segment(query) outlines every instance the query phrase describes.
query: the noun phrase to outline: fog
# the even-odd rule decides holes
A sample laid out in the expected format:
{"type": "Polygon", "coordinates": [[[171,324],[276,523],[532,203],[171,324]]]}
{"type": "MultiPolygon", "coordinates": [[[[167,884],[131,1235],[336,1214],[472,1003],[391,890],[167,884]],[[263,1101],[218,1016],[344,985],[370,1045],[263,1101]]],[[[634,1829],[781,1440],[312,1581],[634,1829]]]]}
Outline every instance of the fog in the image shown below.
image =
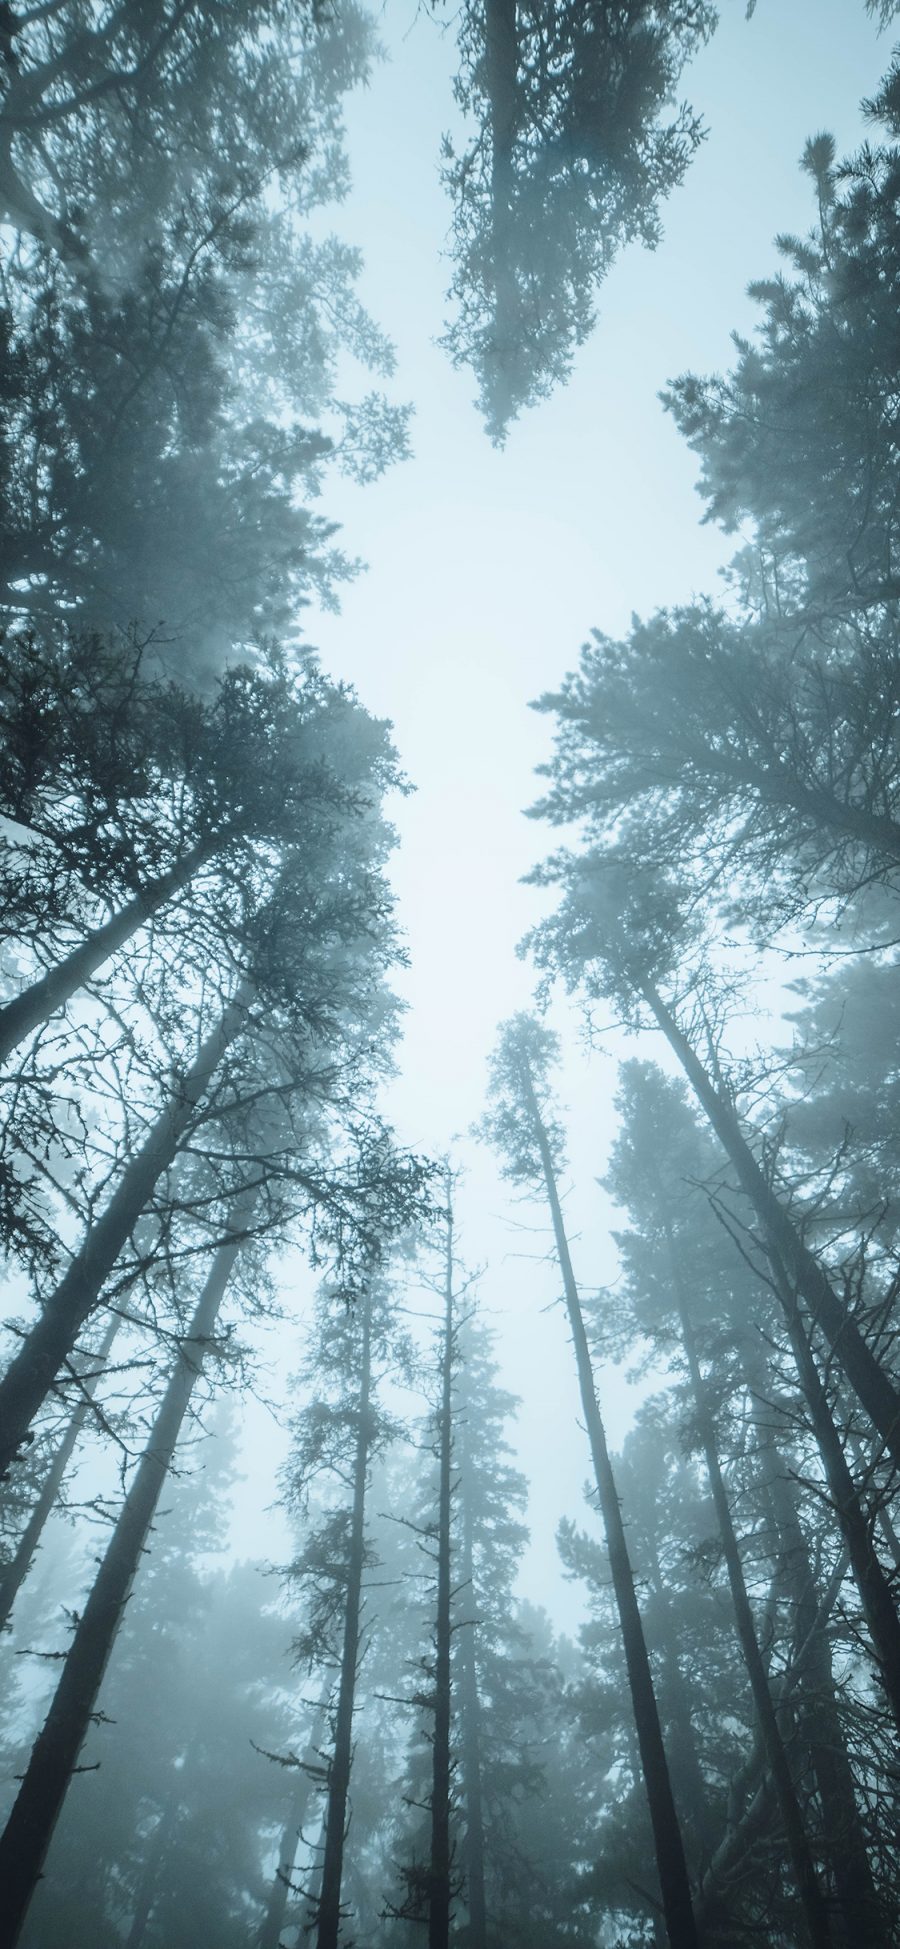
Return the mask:
{"type": "Polygon", "coordinates": [[[54,5],[3,19],[2,211],[2,944],[0,1205],[7,1293],[0,1399],[0,1733],[4,1762],[0,1949],[338,1949],[503,1949],[885,1945],[900,1941],[896,1781],[900,1696],[896,1186],[896,878],[900,847],[896,387],[900,82],[892,58],[893,0],[570,5],[468,4],[456,14],[272,4],[54,5]]]}

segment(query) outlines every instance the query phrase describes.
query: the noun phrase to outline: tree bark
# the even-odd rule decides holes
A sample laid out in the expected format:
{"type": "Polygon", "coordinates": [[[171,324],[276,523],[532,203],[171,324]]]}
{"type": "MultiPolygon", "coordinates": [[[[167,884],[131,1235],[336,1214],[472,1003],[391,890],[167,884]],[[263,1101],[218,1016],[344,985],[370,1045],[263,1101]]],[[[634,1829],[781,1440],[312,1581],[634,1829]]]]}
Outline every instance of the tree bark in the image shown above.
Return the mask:
{"type": "Polygon", "coordinates": [[[365,1508],[371,1429],[370,1401],[371,1383],[371,1295],[367,1290],[363,1303],[361,1361],[348,1572],[341,1665],[333,1753],[329,1768],[322,1877],[317,1906],[317,1949],[337,1949],[341,1918],[341,1888],[348,1799],[352,1759],[352,1729],[359,1650],[362,1582],[365,1557],[365,1508]]]}
{"type": "Polygon", "coordinates": [[[272,1883],[266,1915],[258,1940],[258,1949],[278,1949],[290,1891],[290,1879],[296,1859],[298,1838],[310,1792],[309,1780],[302,1778],[296,1789],[283,1831],[279,1848],[278,1867],[272,1883]]]}
{"type": "Polygon", "coordinates": [[[540,1154],[576,1357],[582,1405],[591,1449],[597,1491],[604,1522],[611,1573],[621,1628],[645,1788],[649,1807],[665,1922],[671,1949],[700,1949],[700,1939],[694,1914],[683,1841],[675,1805],[650,1666],[625,1535],[624,1526],[603,1425],[595,1393],[591,1358],[557,1189],[552,1155],[527,1065],[523,1062],[522,1077],[533,1130],[540,1154]]]}
{"type": "Polygon", "coordinates": [[[247,990],[246,983],[209,1035],[140,1149],[124,1170],[114,1194],[24,1340],[0,1384],[0,1475],[8,1468],[19,1449],[64,1360],[74,1351],[81,1328],[99,1303],[103,1287],[154,1190],[157,1181],[176,1156],[180,1142],[223,1057],[245,1023],[247,990]]]}
{"type": "Polygon", "coordinates": [[[15,1949],[83,1742],[91,1724],[105,1670],[147,1539],[193,1389],[198,1378],[231,1270],[240,1250],[240,1241],[221,1245],[216,1254],[160,1406],[148,1444],[141,1459],[67,1653],[56,1694],[34,1749],[0,1843],[0,1882],[5,1892],[0,1924],[0,1949],[15,1949]]]}
{"type": "MultiPolygon", "coordinates": [[[[660,1563],[656,1539],[648,1525],[644,1531],[652,1580],[652,1593],[659,1622],[657,1635],[663,1681],[659,1688],[668,1708],[668,1762],[683,1830],[700,1862],[705,1865],[712,1853],[713,1821],[697,1745],[687,1689],[678,1661],[670,1606],[660,1563]]],[[[652,1647],[654,1638],[648,1619],[647,1636],[652,1647]]]]}
{"type": "Polygon", "coordinates": [[[428,1928],[428,1949],[449,1949],[451,1888],[450,1802],[451,1640],[452,1376],[454,1345],[454,1275],[452,1185],[448,1168],[444,1309],[441,1366],[441,1395],[439,1417],[439,1481],[437,1559],[437,1596],[435,1638],[435,1699],[431,1806],[431,1847],[428,1928]]]}
{"type": "Polygon", "coordinates": [[[831,1949],[833,1941],[824,1895],[819,1883],[757,1635],[724,1478],[720,1466],[714,1421],[700,1366],[695,1338],[668,1223],[666,1227],[671,1277],[694,1400],[696,1416],[729,1583],[739,1642],[750,1686],[755,1714],[777,1800],[785,1839],[809,1942],[817,1949],[831,1949]]]}
{"type": "Polygon", "coordinates": [[[150,883],[107,921],[90,932],[86,939],[45,974],[0,1008],[0,1064],[6,1061],[16,1046],[82,988],[104,962],[121,949],[146,921],[186,887],[213,850],[209,842],[197,846],[167,873],[150,883]]]}
{"type": "Polygon", "coordinates": [[[857,1395],[896,1463],[900,1466],[900,1393],[846,1311],[819,1262],[804,1244],[792,1220],[769,1185],[744,1136],[736,1112],[716,1086],[651,981],[636,983],[684,1070],[714,1130],[734,1166],[740,1185],[755,1211],[768,1247],[776,1254],[816,1324],[820,1326],[857,1395]]]}
{"type": "Polygon", "coordinates": [[[87,1357],[92,1365],[89,1377],[82,1376],[82,1394],[70,1417],[68,1426],[57,1447],[13,1557],[0,1576],[0,1632],[6,1627],[20,1588],[26,1577],[47,1521],[54,1507],[62,1481],[90,1411],[91,1400],[121,1322],[120,1315],[112,1314],[97,1351],[87,1357]]]}
{"type": "MultiPolygon", "coordinates": [[[[481,1768],[481,1705],[479,1691],[476,1642],[477,1620],[473,1617],[462,1633],[460,1655],[460,1699],[462,1730],[462,1765],[466,1815],[465,1859],[469,1949],[487,1949],[487,1921],[485,1883],[485,1847],[481,1768]]],[[[462,1581],[472,1598],[474,1569],[473,1520],[465,1470],[462,1479],[462,1581]]]]}
{"type": "Polygon", "coordinates": [[[869,1524],[856,1491],[844,1451],[796,1304],[791,1304],[792,1297],[785,1269],[774,1252],[771,1256],[773,1274],[787,1319],[790,1343],[834,1508],[845,1542],[875,1654],[876,1664],[897,1732],[900,1737],[900,1622],[891,1589],[876,1553],[869,1524]]]}
{"type": "Polygon", "coordinates": [[[871,1871],[836,1694],[828,1635],[819,1622],[819,1598],[810,1555],[787,1465],[762,1414],[759,1395],[753,1413],[763,1482],[769,1498],[781,1552],[785,1582],[794,1603],[796,1644],[801,1662],[798,1677],[798,1721],[812,1762],[821,1803],[825,1842],[839,1908],[837,1919],[847,1949],[884,1949],[888,1940],[871,1871]]]}

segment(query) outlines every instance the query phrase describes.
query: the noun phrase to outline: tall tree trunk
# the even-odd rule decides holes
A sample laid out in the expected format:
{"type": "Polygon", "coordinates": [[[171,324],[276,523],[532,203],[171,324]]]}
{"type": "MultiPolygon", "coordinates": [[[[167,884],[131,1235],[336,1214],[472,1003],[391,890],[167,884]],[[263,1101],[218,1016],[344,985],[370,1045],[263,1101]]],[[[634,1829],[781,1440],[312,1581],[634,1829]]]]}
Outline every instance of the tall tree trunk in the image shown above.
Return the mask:
{"type": "Polygon", "coordinates": [[[93,1354],[88,1355],[89,1372],[81,1376],[82,1393],[50,1463],[38,1496],[11,1561],[0,1575],[0,1632],[4,1629],[9,1619],[17,1596],[39,1544],[46,1523],[54,1507],[63,1478],[89,1414],[92,1398],[121,1323],[120,1315],[112,1314],[99,1346],[93,1354]]]}
{"type": "Polygon", "coordinates": [[[441,1364],[441,1390],[438,1437],[439,1479],[437,1551],[437,1596],[435,1638],[435,1696],[431,1806],[431,1846],[428,1933],[428,1949],[449,1949],[451,1894],[450,1799],[451,1647],[452,1377],[455,1336],[454,1311],[454,1230],[451,1175],[448,1167],[446,1176],[447,1198],[444,1309],[441,1364]]]}
{"type": "Polygon", "coordinates": [[[900,1736],[900,1622],[891,1589],[875,1551],[870,1526],[855,1487],[840,1438],[785,1268],[773,1248],[769,1251],[773,1277],[786,1318],[790,1344],[838,1524],[843,1535],[874,1651],[877,1667],[896,1729],[900,1736]]]}
{"type": "Polygon", "coordinates": [[[720,1466],[714,1421],[699,1361],[695,1337],[669,1225],[666,1225],[669,1263],[692,1390],[697,1421],[728,1578],[740,1646],[750,1686],[755,1713],[779,1807],[781,1822],[809,1941],[817,1949],[831,1949],[833,1938],[824,1897],[817,1875],[757,1635],[724,1478],[720,1466]]]}
{"type": "Polygon", "coordinates": [[[649,1807],[664,1916],[671,1949],[699,1949],[699,1936],[694,1915],[683,1841],[673,1795],[650,1666],[625,1535],[624,1526],[603,1425],[596,1397],[591,1358],[557,1190],[552,1154],[527,1064],[523,1062],[522,1078],[535,1138],[539,1149],[576,1358],[582,1405],[591,1449],[597,1491],[604,1522],[611,1573],[619,1617],[646,1794],[649,1807]]]}
{"type": "Polygon", "coordinates": [[[208,1036],[140,1149],[125,1168],[115,1192],[44,1308],[0,1382],[0,1475],[8,1468],[19,1449],[64,1360],[74,1351],[80,1330],[100,1301],[103,1286],[148,1202],[158,1180],[176,1156],[180,1142],[225,1053],[244,1025],[248,990],[246,983],[208,1036]]]}
{"type": "MultiPolygon", "coordinates": [[[[696,1740],[688,1693],[678,1659],[670,1605],[660,1562],[656,1538],[648,1524],[644,1532],[652,1583],[652,1593],[659,1622],[658,1637],[663,1679],[660,1690],[668,1707],[668,1759],[676,1801],[680,1811],[682,1829],[694,1844],[694,1850],[704,1867],[713,1852],[714,1824],[696,1740]]],[[[647,1635],[652,1646],[653,1638],[648,1623],[647,1635]]]]}
{"type": "MultiPolygon", "coordinates": [[[[467,1939],[471,1949],[487,1949],[487,1924],[485,1882],[485,1849],[481,1767],[481,1704],[479,1692],[477,1650],[477,1621],[474,1616],[460,1636],[460,1690],[462,1767],[466,1814],[465,1860],[467,1901],[469,1922],[467,1939]]],[[[467,1473],[464,1466],[461,1482],[462,1506],[462,1582],[472,1601],[474,1566],[474,1527],[467,1473]]]]}
{"type": "Polygon", "coordinates": [[[785,1583],[794,1605],[794,1636],[800,1661],[798,1680],[798,1725],[809,1752],[821,1801],[824,1837],[839,1906],[838,1921],[846,1949],[885,1949],[887,1938],[872,1876],[836,1694],[828,1634],[819,1623],[819,1596],[806,1536],[796,1505],[796,1495],[787,1464],[763,1415],[761,1395],[754,1390],[753,1416],[763,1480],[777,1533],[785,1583]]]}
{"type": "Polygon", "coordinates": [[[135,1909],[123,1949],[140,1949],[153,1909],[163,1864],[171,1836],[177,1824],[179,1808],[175,1793],[164,1808],[150,1841],[139,1882],[135,1902],[135,1909]]]}
{"type": "Polygon", "coordinates": [[[341,1665],[333,1753],[329,1768],[322,1877],[316,1912],[316,1949],[337,1949],[341,1917],[341,1887],[348,1798],[352,1758],[352,1729],[359,1650],[362,1582],[365,1557],[365,1508],[371,1429],[370,1399],[371,1387],[371,1292],[367,1289],[363,1303],[361,1361],[348,1572],[341,1665]]]}
{"type": "Polygon", "coordinates": [[[56,1694],[34,1749],[0,1843],[0,1883],[5,1891],[0,1923],[0,1949],[15,1948],[78,1757],[92,1720],[102,1680],[153,1519],[193,1389],[198,1378],[231,1270],[241,1248],[239,1242],[222,1244],[216,1254],[142,1456],[67,1653],[56,1694]]]}
{"type": "Polygon", "coordinates": [[[0,1063],[4,1063],[18,1044],[71,998],[113,954],[117,952],[158,911],[188,885],[215,847],[207,840],[197,846],[164,875],[152,881],[104,923],[91,931],[85,940],[45,974],[0,1008],[0,1063]]]}
{"type": "Polygon", "coordinates": [[[310,1782],[302,1775],[293,1795],[290,1809],[286,1819],[279,1848],[277,1870],[273,1878],[266,1914],[258,1939],[258,1949],[278,1949],[290,1891],[290,1881],[296,1859],[299,1835],[310,1794],[310,1782]]]}
{"type": "Polygon", "coordinates": [[[636,984],[686,1073],[695,1093],[735,1169],[740,1185],[755,1211],[767,1245],[776,1254],[788,1276],[789,1285],[800,1294],[813,1320],[820,1326],[857,1395],[896,1463],[900,1466],[900,1392],[868,1345],[834,1290],[824,1270],[805,1244],[789,1215],[769,1184],[746,1141],[735,1109],[716,1086],[653,984],[648,981],[636,984]]]}

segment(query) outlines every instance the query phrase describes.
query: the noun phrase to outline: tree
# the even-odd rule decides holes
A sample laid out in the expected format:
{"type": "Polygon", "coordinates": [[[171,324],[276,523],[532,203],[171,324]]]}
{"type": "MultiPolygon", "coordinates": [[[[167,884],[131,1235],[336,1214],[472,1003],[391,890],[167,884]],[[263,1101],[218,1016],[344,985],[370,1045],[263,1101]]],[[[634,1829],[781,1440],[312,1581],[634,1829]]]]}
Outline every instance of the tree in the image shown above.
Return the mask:
{"type": "Polygon", "coordinates": [[[333,237],[313,240],[307,219],[347,186],[339,105],[346,89],[365,78],[374,47],[368,21],[355,7],[330,16],[301,4],[230,8],[227,21],[214,3],[166,4],[149,24],[141,6],[110,2],[86,25],[79,7],[64,0],[50,10],[10,17],[0,141],[0,196],[18,236],[1,292],[9,357],[3,411],[6,529],[1,578],[4,604],[43,627],[74,611],[100,630],[131,623],[191,633],[195,674],[218,666],[230,649],[270,629],[295,630],[298,608],[312,586],[330,592],[349,566],[330,546],[331,528],[308,508],[330,458],[366,479],[406,447],[406,414],[370,392],[357,401],[337,400],[337,361],[342,351],[387,374],[393,354],[354,296],[359,256],[333,237]]]}
{"type": "Polygon", "coordinates": [[[593,843],[620,844],[625,820],[628,850],[643,860],[694,874],[708,901],[724,910],[724,922],[753,927],[765,940],[787,923],[810,919],[825,901],[843,906],[874,883],[895,891],[900,854],[900,756],[894,731],[898,663],[891,631],[857,633],[843,627],[811,640],[803,630],[730,618],[703,602],[635,625],[622,643],[596,634],[559,691],[542,696],[535,707],[557,718],[555,758],[541,769],[551,784],[533,811],[557,824],[580,821],[593,843]]]}
{"type": "MultiPolygon", "coordinates": [[[[369,743],[361,713],[362,755],[340,736],[337,754],[348,767],[352,786],[346,796],[333,792],[329,766],[325,768],[324,808],[311,796],[311,818],[284,858],[272,894],[264,884],[235,947],[247,977],[237,986],[226,941],[221,975],[224,997],[209,996],[207,1021],[191,1024],[200,1048],[187,1048],[160,1100],[151,1098],[142,1142],[133,1141],[103,1210],[87,1232],[0,1383],[6,1461],[22,1441],[63,1360],[75,1349],[81,1328],[102,1301],[104,1286],[159,1183],[200,1127],[225,1112],[227,1132],[247,1076],[249,1100],[315,1093],[322,1099],[341,1086],[341,1055],[369,1068],[377,1047],[376,1025],[383,1043],[392,1016],[383,977],[396,952],[388,897],[381,873],[388,840],[377,806],[385,779],[383,726],[369,743]]],[[[208,992],[217,970],[207,970],[208,992]]]]}
{"type": "Polygon", "coordinates": [[[548,1070],[556,1052],[555,1038],[531,1017],[515,1017],[503,1032],[492,1067],[492,1109],[480,1126],[504,1156],[504,1173],[517,1183],[542,1187],[549,1204],[570,1329],[574,1343],[582,1408],[587,1426],[599,1503],[601,1508],[627,1666],[636,1729],[649,1808],[666,1927],[672,1949],[692,1949],[698,1940],[683,1842],[674,1800],[621,1510],[596,1395],[591,1358],[576,1281],[572,1267],[557,1186],[562,1150],[562,1133],[552,1111],[548,1070]]]}
{"type": "Polygon", "coordinates": [[[306,1513],[313,1485],[321,1498],[328,1483],[339,1495],[308,1533],[290,1571],[291,1582],[307,1605],[307,1623],[295,1646],[297,1659],[311,1669],[338,1666],[337,1697],[331,1712],[331,1749],[325,1768],[324,1846],[318,1895],[310,1904],[318,1949],[337,1949],[343,1913],[342,1888],[353,1753],[357,1679],[366,1647],[364,1580],[374,1561],[368,1533],[367,1496],[372,1464],[398,1432],[399,1424],[377,1398],[387,1373],[408,1372],[411,1355],[407,1335],[398,1323],[388,1277],[375,1257],[349,1273],[343,1296],[324,1289],[318,1302],[316,1326],[303,1375],[314,1396],[297,1417],[292,1452],[284,1472],[286,1498],[292,1510],[306,1513]]]}
{"type": "Polygon", "coordinates": [[[808,237],[777,240],[788,271],[750,286],[764,313],[756,341],[736,338],[737,364],[728,377],[703,380],[688,374],[671,384],[666,401],[702,464],[700,488],[712,517],[730,532],[749,517],[757,539],[747,566],[766,611],[790,621],[792,610],[816,619],[876,613],[875,628],[894,629],[897,594],[897,461],[892,429],[897,326],[892,297],[900,246],[895,195],[900,119],[900,69],[894,64],[867,113],[883,127],[885,138],[836,167],[834,139],[822,133],[807,142],[802,165],[815,187],[815,224],[808,237]]]}
{"type": "Polygon", "coordinates": [[[710,992],[694,968],[690,980],[680,957],[685,931],[679,888],[662,876],[631,876],[614,861],[573,861],[561,911],[530,937],[541,964],[561,974],[573,988],[583,983],[589,995],[605,994],[616,1001],[632,1026],[648,1018],[662,1031],[733,1168],[741,1192],[757,1218],[774,1291],[784,1317],[796,1366],[849,1552],[895,1724],[900,1725],[900,1621],[889,1584],[871,1549],[871,1540],[800,1309],[803,1300],[811,1326],[823,1333],[894,1462],[900,1460],[900,1396],[891,1370],[872,1349],[835,1288],[825,1264],[806,1244],[802,1227],[755,1154],[722,1073],[718,1049],[712,1047],[713,1074],[703,1064],[692,1039],[656,983],[678,980],[697,1001],[695,1037],[711,1035],[710,992]]]}
{"type": "Polygon", "coordinates": [[[675,106],[681,68],[715,26],[715,9],[699,0],[616,0],[616,5],[553,8],[517,5],[515,0],[472,0],[463,13],[459,37],[461,64],[454,86],[457,104],[476,124],[476,135],[458,154],[445,138],[444,177],[454,202],[452,299],[456,311],[443,341],[456,365],[471,365],[478,382],[479,404],[492,439],[501,443],[512,418],[568,377],[575,351],[595,323],[595,292],[618,249],[636,237],[651,248],[660,237],[659,203],[680,181],[703,132],[699,120],[686,105],[675,106]]]}
{"type": "Polygon", "coordinates": [[[641,1310],[645,1320],[664,1311],[677,1326],[691,1394],[688,1427],[703,1453],[740,1640],[762,1740],[801,1899],[812,1876],[809,1933],[821,1927],[822,1904],[789,1753],[790,1719],[778,1711],[755,1620],[720,1449],[716,1408],[728,1386],[728,1339],[739,1339],[739,1359],[751,1387],[751,1409],[765,1459],[766,1480],[778,1508],[774,1518],[789,1545],[803,1672],[797,1684],[815,1685],[815,1702],[810,1701],[809,1724],[846,1927],[870,1929],[873,1942],[880,1939],[880,1923],[836,1704],[829,1647],[817,1617],[816,1585],[804,1532],[791,1495],[789,1469],[775,1448],[768,1401],[773,1391],[764,1356],[764,1335],[771,1331],[762,1303],[763,1288],[743,1318],[729,1292],[728,1270],[710,1243],[702,1190],[692,1189],[717,1164],[705,1154],[681,1091],[647,1065],[631,1064],[623,1077],[621,1133],[614,1150],[607,1187],[632,1213],[636,1237],[621,1239],[638,1294],[651,1293],[641,1310]],[[830,1708],[828,1740],[816,1736],[816,1723],[830,1708]],[[719,1278],[719,1292],[710,1292],[710,1281],[719,1278]],[[707,1373],[700,1365],[705,1350],[707,1373]]]}
{"type": "MultiPolygon", "coordinates": [[[[213,1262],[155,1422],[149,1442],[123,1506],[83,1613],[78,1621],[50,1712],[33,1752],[0,1844],[0,1859],[7,1896],[0,1940],[13,1949],[17,1941],[83,1741],[93,1718],[99,1689],[128,1593],[135,1576],[208,1343],[213,1339],[217,1316],[234,1261],[240,1249],[239,1243],[222,1245],[213,1262]]],[[[245,1213],[234,1213],[235,1230],[241,1232],[245,1213]]]]}

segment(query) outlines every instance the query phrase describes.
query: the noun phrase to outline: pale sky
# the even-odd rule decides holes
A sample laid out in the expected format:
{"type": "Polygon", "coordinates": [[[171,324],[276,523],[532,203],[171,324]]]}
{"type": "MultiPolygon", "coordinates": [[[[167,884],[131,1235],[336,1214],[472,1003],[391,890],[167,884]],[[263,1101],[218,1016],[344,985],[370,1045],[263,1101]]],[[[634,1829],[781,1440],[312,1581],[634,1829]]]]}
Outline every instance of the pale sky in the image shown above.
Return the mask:
{"type": "MultiPolygon", "coordinates": [[[[403,765],[418,790],[396,813],[402,843],[392,872],[413,964],[399,986],[409,1006],[400,1075],[389,1104],[404,1142],[441,1150],[483,1110],[486,1064],[499,1021],[530,1002],[531,980],[514,947],[539,910],[520,877],[554,842],[520,812],[535,796],[534,766],[548,750],[549,723],[527,710],[529,698],[557,685],[593,625],[615,635],[639,612],[710,590],[735,544],[702,526],[694,462],[656,396],[679,371],[723,369],[729,359],[729,331],[753,328],[746,283],[775,269],[774,233],[810,227],[812,187],[796,166],[807,136],[827,127],[843,152],[862,139],[858,99],[874,92],[892,51],[857,0],[762,0],[748,23],[741,0],[723,0],[720,31],[683,78],[683,91],[707,122],[708,138],[665,212],[666,239],[654,254],[630,250],[614,268],[600,296],[600,320],[567,389],[514,424],[504,451],[491,449],[471,401],[475,384],[438,350],[449,269],[440,259],[450,214],[437,177],[440,135],[452,122],[453,16],[444,30],[408,0],[389,0],[380,27],[390,57],[347,113],[354,188],[333,226],[364,251],[363,300],[398,347],[396,397],[415,401],[414,458],[365,490],[329,483],[322,510],[343,523],[342,545],[369,563],[335,617],[310,615],[307,629],[331,675],[353,680],[368,708],[393,720],[403,765]]],[[[532,1544],[522,1588],[565,1621],[575,1613],[556,1566],[553,1533],[562,1514],[590,1521],[580,1497],[589,1462],[563,1313],[546,1310],[559,1288],[546,1249],[543,1214],[512,1203],[490,1157],[467,1139],[452,1146],[469,1172],[458,1202],[467,1261],[486,1267],[481,1294],[500,1331],[505,1383],[524,1398],[517,1436],[532,1485],[532,1544]]],[[[562,1086],[572,1137],[567,1209],[578,1276],[591,1288],[615,1277],[608,1214],[596,1185],[610,1137],[615,1060],[636,1046],[611,1037],[609,1055],[585,1060],[574,1019],[559,1008],[553,1024],[566,1030],[567,1058],[562,1086]]],[[[622,1377],[597,1376],[611,1443],[620,1442],[632,1409],[622,1377]]],[[[264,1494],[254,1469],[241,1502],[247,1509],[264,1494]]]]}

